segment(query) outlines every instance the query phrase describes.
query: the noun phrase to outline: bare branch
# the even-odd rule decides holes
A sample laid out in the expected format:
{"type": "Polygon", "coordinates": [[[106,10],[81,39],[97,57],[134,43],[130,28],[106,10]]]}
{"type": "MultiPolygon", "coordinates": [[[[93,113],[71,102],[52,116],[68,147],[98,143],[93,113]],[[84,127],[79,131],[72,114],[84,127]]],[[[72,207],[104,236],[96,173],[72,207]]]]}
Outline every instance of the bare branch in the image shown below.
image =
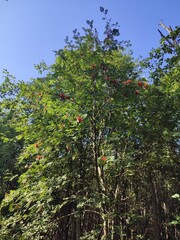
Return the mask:
{"type": "Polygon", "coordinates": [[[170,46],[174,48],[175,47],[174,44],[172,44],[170,40],[165,37],[162,32],[158,29],[158,31],[160,34],[162,38],[163,38],[168,42],[170,46]]]}
{"type": "Polygon", "coordinates": [[[173,28],[165,26],[161,21],[159,24],[159,25],[165,29],[167,32],[168,30],[169,35],[170,33],[171,35],[172,29],[173,28]]]}
{"type": "MultiPolygon", "coordinates": [[[[171,26],[167,27],[164,23],[160,22],[159,25],[166,30],[169,34],[173,42],[172,44],[168,39],[166,39],[171,46],[172,47],[177,47],[178,45],[178,43],[172,33],[173,31],[173,30],[171,26]]],[[[159,29],[158,28],[159,34],[160,32],[161,37],[165,38],[165,36],[163,35],[159,29]]]]}

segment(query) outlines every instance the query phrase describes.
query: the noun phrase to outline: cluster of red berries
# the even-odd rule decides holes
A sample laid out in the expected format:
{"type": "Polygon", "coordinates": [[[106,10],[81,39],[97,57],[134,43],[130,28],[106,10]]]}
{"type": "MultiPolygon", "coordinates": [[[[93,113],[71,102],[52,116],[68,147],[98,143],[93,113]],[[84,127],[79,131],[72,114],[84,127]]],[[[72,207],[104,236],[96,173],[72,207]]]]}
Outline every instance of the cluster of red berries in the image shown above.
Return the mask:
{"type": "Polygon", "coordinates": [[[105,78],[106,81],[110,81],[112,83],[117,86],[119,83],[120,82],[116,79],[113,79],[112,81],[111,77],[107,76],[105,78]]]}
{"type": "Polygon", "coordinates": [[[129,79],[123,82],[121,83],[124,85],[128,85],[132,83],[132,80],[129,79]]]}
{"type": "Polygon", "coordinates": [[[101,161],[105,162],[107,159],[107,157],[106,156],[102,156],[101,159],[101,161]]]}
{"type": "MultiPolygon", "coordinates": [[[[141,81],[140,81],[136,84],[140,87],[143,88],[147,88],[148,86],[148,84],[141,81]]],[[[133,80],[129,79],[123,82],[121,83],[126,86],[132,83],[132,81],[133,80]]],[[[139,90],[135,90],[135,94],[138,95],[139,94],[139,90]]],[[[127,96],[126,92],[125,94],[124,92],[123,96],[127,96]]]]}
{"type": "MultiPolygon", "coordinates": [[[[125,86],[129,85],[133,82],[131,81],[133,80],[129,79],[121,83],[125,86]]],[[[135,94],[138,95],[139,93],[139,91],[137,90],[135,90],[135,94]]],[[[127,93],[125,93],[121,94],[125,97],[127,96],[127,93]]]]}
{"type": "MultiPolygon", "coordinates": [[[[41,155],[37,155],[36,160],[38,160],[42,159],[42,156],[41,155]]],[[[35,148],[39,148],[39,144],[37,143],[35,143],[35,148]]]]}
{"type": "Polygon", "coordinates": [[[59,95],[62,101],[63,100],[67,100],[71,98],[63,93],[60,93],[59,95]]]}
{"type": "Polygon", "coordinates": [[[39,146],[38,142],[37,144],[36,142],[35,147],[38,148],[39,146]]]}
{"type": "Polygon", "coordinates": [[[79,116],[77,116],[76,119],[78,123],[81,123],[83,120],[83,118],[79,116]]]}
{"type": "Polygon", "coordinates": [[[146,88],[148,87],[148,84],[141,81],[140,81],[136,84],[138,84],[138,86],[146,88]]]}
{"type": "Polygon", "coordinates": [[[43,159],[42,158],[42,156],[41,155],[37,155],[37,160],[43,159]]]}

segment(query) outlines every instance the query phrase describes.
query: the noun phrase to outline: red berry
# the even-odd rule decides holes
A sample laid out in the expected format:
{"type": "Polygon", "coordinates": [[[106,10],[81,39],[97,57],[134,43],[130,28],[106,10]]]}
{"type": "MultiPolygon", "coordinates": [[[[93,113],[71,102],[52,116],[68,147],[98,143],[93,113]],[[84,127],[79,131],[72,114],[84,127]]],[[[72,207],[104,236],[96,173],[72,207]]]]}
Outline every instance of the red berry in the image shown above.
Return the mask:
{"type": "Polygon", "coordinates": [[[101,159],[104,163],[107,159],[107,157],[103,156],[102,155],[101,159]]]}
{"type": "Polygon", "coordinates": [[[138,95],[139,93],[138,89],[137,91],[136,89],[135,94],[138,95]]]}
{"type": "Polygon", "coordinates": [[[76,119],[78,123],[81,123],[83,120],[83,118],[79,116],[77,116],[76,119]]]}
{"type": "Polygon", "coordinates": [[[41,157],[43,156],[39,155],[37,156],[37,160],[39,160],[43,158],[41,157]]]}
{"type": "Polygon", "coordinates": [[[64,99],[65,97],[66,96],[62,93],[61,93],[58,95],[62,98],[60,99],[64,99]]]}
{"type": "Polygon", "coordinates": [[[139,81],[138,84],[138,86],[143,87],[143,85],[144,85],[142,81],[139,81]]]}
{"type": "Polygon", "coordinates": [[[39,146],[38,142],[37,144],[36,142],[35,147],[38,148],[39,146]]]}
{"type": "Polygon", "coordinates": [[[124,85],[128,85],[132,83],[132,80],[131,81],[130,79],[121,83],[124,85]]]}
{"type": "Polygon", "coordinates": [[[113,83],[116,85],[119,83],[118,80],[113,80],[113,83]]]}

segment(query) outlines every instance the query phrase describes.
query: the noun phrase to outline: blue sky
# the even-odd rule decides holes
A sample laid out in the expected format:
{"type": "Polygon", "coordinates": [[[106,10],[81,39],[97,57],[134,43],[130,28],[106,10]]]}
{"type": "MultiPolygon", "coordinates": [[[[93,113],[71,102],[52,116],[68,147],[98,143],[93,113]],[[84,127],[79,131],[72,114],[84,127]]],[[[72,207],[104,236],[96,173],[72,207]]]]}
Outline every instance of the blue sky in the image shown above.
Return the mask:
{"type": "Polygon", "coordinates": [[[160,36],[157,30],[159,22],[162,21],[166,25],[170,25],[173,27],[180,24],[180,0],[7,0],[0,0],[0,83],[3,79],[2,69],[6,69],[19,80],[24,80],[26,81],[32,77],[36,77],[39,75],[34,68],[34,64],[39,64],[43,59],[48,65],[52,64],[55,58],[53,50],[57,50],[64,47],[64,40],[67,35],[71,38],[72,32],[75,28],[80,29],[86,25],[86,20],[94,20],[96,26],[99,31],[103,30],[102,15],[99,10],[100,5],[110,10],[108,14],[114,22],[118,21],[120,25],[121,40],[130,40],[132,44],[132,48],[135,59],[141,54],[144,58],[152,48],[158,46],[160,36]]]}

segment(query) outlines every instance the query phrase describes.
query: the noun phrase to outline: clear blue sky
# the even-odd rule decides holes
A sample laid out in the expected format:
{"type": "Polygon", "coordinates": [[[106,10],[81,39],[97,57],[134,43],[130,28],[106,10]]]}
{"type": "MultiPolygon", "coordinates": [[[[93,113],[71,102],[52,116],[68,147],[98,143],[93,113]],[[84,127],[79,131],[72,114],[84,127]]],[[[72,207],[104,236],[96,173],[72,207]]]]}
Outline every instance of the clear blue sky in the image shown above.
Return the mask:
{"type": "Polygon", "coordinates": [[[102,31],[103,23],[101,19],[103,14],[100,14],[99,7],[102,6],[109,10],[109,15],[115,22],[118,21],[120,25],[121,40],[131,40],[135,58],[141,55],[145,57],[152,48],[158,46],[160,36],[157,30],[159,22],[163,20],[164,24],[173,26],[180,25],[180,0],[7,0],[0,0],[0,82],[2,82],[2,69],[6,69],[19,80],[28,80],[29,78],[38,76],[33,64],[37,64],[43,60],[49,65],[55,60],[53,50],[57,50],[64,47],[64,40],[67,35],[72,37],[72,31],[76,28],[80,30],[86,24],[86,20],[94,20],[97,28],[102,31]]]}

